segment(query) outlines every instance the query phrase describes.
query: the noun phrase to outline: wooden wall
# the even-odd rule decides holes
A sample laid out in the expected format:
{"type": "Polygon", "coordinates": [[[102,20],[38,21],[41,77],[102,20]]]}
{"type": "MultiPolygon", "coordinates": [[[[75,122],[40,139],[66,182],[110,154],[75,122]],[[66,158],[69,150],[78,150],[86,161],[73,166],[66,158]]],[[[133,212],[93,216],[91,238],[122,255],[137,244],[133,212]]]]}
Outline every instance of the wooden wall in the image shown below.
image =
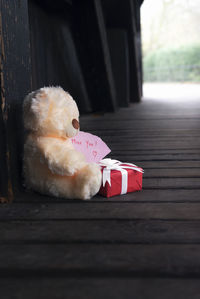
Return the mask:
{"type": "Polygon", "coordinates": [[[46,85],[60,85],[71,93],[77,102],[81,113],[108,111],[114,111],[121,106],[128,106],[130,102],[139,102],[141,98],[142,75],[141,70],[139,11],[140,5],[139,1],[128,0],[124,1],[115,0],[42,0],[0,0],[0,81],[1,87],[0,102],[0,197],[2,201],[7,198],[11,199],[18,194],[23,191],[21,173],[23,146],[22,105],[24,96],[30,91],[46,85]]]}

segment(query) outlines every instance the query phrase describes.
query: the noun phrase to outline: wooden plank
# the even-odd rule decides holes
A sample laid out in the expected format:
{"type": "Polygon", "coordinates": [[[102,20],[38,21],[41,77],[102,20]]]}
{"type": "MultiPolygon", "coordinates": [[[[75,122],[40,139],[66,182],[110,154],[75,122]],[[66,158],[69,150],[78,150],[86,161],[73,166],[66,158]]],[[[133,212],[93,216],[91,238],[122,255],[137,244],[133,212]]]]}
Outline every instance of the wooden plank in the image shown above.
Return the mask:
{"type": "MultiPolygon", "coordinates": [[[[165,154],[165,155],[169,154],[178,155],[186,155],[198,154],[200,155],[199,149],[180,149],[182,150],[176,149],[169,149],[165,148],[167,149],[152,149],[150,153],[148,149],[136,150],[138,149],[130,149],[132,150],[127,149],[125,152],[126,154],[128,153],[132,155],[137,155],[138,157],[140,153],[141,157],[143,155],[155,155],[159,156],[165,154]]],[[[115,153],[120,154],[122,155],[123,151],[123,149],[121,150],[115,150],[115,153]]],[[[112,152],[111,153],[112,155],[112,152]]]]}
{"type": "MultiPolygon", "coordinates": [[[[184,103],[180,101],[180,105],[177,105],[177,103],[175,99],[173,103],[171,103],[166,101],[165,104],[162,98],[162,100],[158,100],[154,99],[150,101],[147,98],[143,99],[141,104],[142,106],[142,110],[140,106],[141,105],[137,106],[134,104],[130,104],[129,108],[127,111],[126,108],[121,108],[120,111],[116,112],[113,116],[109,112],[105,112],[104,116],[107,117],[111,116],[113,119],[117,118],[122,117],[122,119],[126,119],[126,117],[131,118],[131,114],[134,118],[138,119],[141,118],[147,119],[156,118],[154,119],[160,118],[158,119],[166,118],[170,119],[179,118],[185,118],[183,117],[190,118],[197,118],[199,114],[199,110],[200,106],[198,102],[196,100],[196,103],[191,100],[189,104],[183,107],[184,103]]],[[[83,116],[86,117],[87,119],[87,116],[83,116]]]]}
{"type": "Polygon", "coordinates": [[[179,113],[180,114],[173,113],[174,105],[170,108],[168,104],[166,106],[163,113],[159,111],[159,106],[160,102],[155,103],[155,99],[151,104],[151,106],[147,104],[145,100],[140,104],[143,106],[137,106],[134,104],[130,104],[129,109],[123,107],[119,110],[113,114],[110,112],[104,112],[103,114],[99,113],[91,115],[81,115],[81,120],[84,122],[91,121],[89,122],[94,122],[95,120],[99,121],[101,116],[105,120],[111,120],[111,122],[121,120],[122,122],[130,120],[131,121],[143,121],[162,120],[169,121],[182,120],[186,119],[187,120],[198,120],[199,112],[200,105],[195,105],[192,113],[188,111],[190,107],[189,106],[184,110],[179,113]]]}
{"type": "Polygon", "coordinates": [[[143,182],[143,189],[170,189],[174,188],[189,189],[200,189],[200,179],[198,178],[179,178],[173,179],[175,178],[161,178],[157,177],[159,178],[146,178],[143,182]]]}
{"type": "Polygon", "coordinates": [[[106,138],[105,139],[103,135],[99,136],[108,144],[114,149],[122,150],[122,146],[127,150],[136,150],[140,149],[141,150],[147,150],[151,149],[154,150],[158,149],[167,150],[176,150],[174,149],[181,150],[179,149],[184,150],[189,149],[194,150],[198,150],[198,146],[200,145],[199,138],[200,137],[193,137],[193,139],[187,138],[180,138],[180,141],[178,138],[173,140],[157,139],[156,138],[151,140],[145,140],[145,138],[141,138],[136,140],[133,139],[135,138],[128,138],[124,140],[120,140],[120,136],[118,140],[119,141],[113,141],[106,138]],[[157,144],[157,149],[156,147],[157,144]]]}
{"type": "Polygon", "coordinates": [[[136,276],[157,276],[164,277],[168,276],[177,277],[200,277],[200,245],[167,245],[169,244],[157,245],[122,245],[100,244],[96,245],[92,244],[67,244],[37,244],[15,245],[0,245],[0,268],[2,276],[19,276],[23,274],[24,276],[34,274],[34,276],[39,275],[61,275],[73,277],[77,275],[78,277],[88,275],[94,277],[100,275],[108,275],[113,277],[136,276]]]}
{"type": "Polygon", "coordinates": [[[146,169],[144,174],[144,178],[156,178],[154,177],[171,178],[192,178],[200,178],[200,168],[187,168],[183,170],[184,169],[177,168],[179,169],[146,169]]]}
{"type": "MultiPolygon", "coordinates": [[[[117,152],[113,150],[111,154],[109,154],[109,157],[115,159],[117,158],[118,159],[121,161],[131,161],[134,159],[135,162],[140,161],[175,161],[176,164],[176,161],[189,161],[187,160],[194,161],[199,161],[200,157],[200,155],[198,154],[162,154],[158,155],[158,154],[153,155],[147,154],[146,155],[136,154],[135,153],[131,154],[130,152],[126,150],[122,152],[117,152]]],[[[198,176],[200,176],[200,168],[199,171],[198,176]]]]}
{"type": "Polygon", "coordinates": [[[95,122],[92,120],[88,120],[87,123],[84,123],[84,129],[88,127],[88,128],[92,128],[95,130],[103,129],[107,128],[115,130],[124,128],[129,129],[135,128],[134,129],[134,130],[142,128],[144,131],[144,129],[148,130],[157,129],[159,125],[159,130],[168,129],[174,129],[172,128],[181,129],[194,129],[199,130],[200,126],[199,122],[195,119],[190,118],[192,119],[187,119],[187,123],[184,119],[174,119],[173,121],[169,121],[168,119],[159,120],[161,119],[151,119],[147,121],[141,120],[143,119],[133,120],[135,119],[129,120],[124,120],[123,122],[119,122],[118,120],[109,121],[111,120],[103,120],[103,118],[101,122],[95,122]]]}
{"type": "MultiPolygon", "coordinates": [[[[156,189],[151,190],[147,189],[149,190],[143,190],[140,192],[129,193],[124,195],[117,196],[109,198],[109,202],[127,202],[125,201],[134,202],[174,202],[172,203],[179,202],[187,202],[189,206],[190,202],[199,202],[200,200],[200,190],[197,189],[193,190],[170,189],[167,190],[158,189],[156,189]]],[[[108,201],[108,199],[103,197],[97,196],[96,196],[91,200],[94,201],[100,202],[105,201],[103,202],[108,201]]]]}
{"type": "Polygon", "coordinates": [[[113,142],[116,142],[128,140],[142,140],[144,139],[149,141],[153,139],[154,140],[158,140],[173,141],[178,136],[181,140],[185,138],[188,140],[194,140],[194,137],[199,137],[200,135],[200,130],[193,131],[193,135],[188,134],[184,134],[186,132],[179,130],[164,130],[163,134],[161,134],[161,129],[159,135],[154,131],[154,134],[150,133],[150,132],[145,130],[145,131],[140,130],[136,132],[137,131],[132,130],[120,130],[119,132],[119,136],[116,131],[117,130],[112,130],[110,134],[111,135],[104,135],[104,132],[102,130],[102,135],[105,139],[109,139],[113,142]],[[183,133],[182,135],[181,133],[182,131],[183,133]]]}
{"type": "Polygon", "coordinates": [[[159,138],[164,139],[167,137],[171,138],[169,137],[177,138],[178,135],[180,138],[189,137],[199,137],[200,135],[200,130],[196,129],[196,130],[184,130],[179,129],[159,130],[143,130],[142,128],[135,130],[133,129],[135,128],[129,129],[123,128],[116,130],[110,130],[108,127],[105,131],[105,129],[101,129],[96,130],[88,127],[88,131],[100,136],[104,138],[107,137],[111,139],[112,135],[113,137],[115,136],[119,138],[131,138],[136,140],[139,139],[148,138],[146,139],[155,138],[159,138]]]}
{"type": "Polygon", "coordinates": [[[194,140],[195,138],[200,136],[181,136],[179,137],[178,133],[176,136],[170,137],[154,137],[149,135],[148,137],[141,134],[140,135],[139,137],[135,137],[133,132],[133,134],[129,134],[128,136],[118,136],[113,135],[112,138],[110,135],[109,137],[102,135],[106,142],[107,140],[110,141],[112,143],[121,143],[135,141],[148,141],[148,142],[153,141],[162,142],[160,141],[170,142],[174,142],[178,136],[179,138],[179,140],[182,141],[185,139],[189,142],[195,141],[194,140]]]}
{"type": "MultiPolygon", "coordinates": [[[[180,168],[184,169],[189,168],[199,168],[200,166],[200,162],[198,161],[190,161],[186,160],[184,161],[137,161],[137,164],[144,168],[164,168],[162,169],[171,168],[180,168]]],[[[131,161],[130,159],[130,162],[134,163],[134,156],[131,161]]]]}
{"type": "MultiPolygon", "coordinates": [[[[192,99],[189,104],[183,107],[184,103],[180,101],[180,105],[178,105],[176,100],[172,103],[166,101],[165,103],[161,100],[154,99],[150,101],[146,98],[141,101],[142,110],[140,104],[138,107],[135,103],[131,103],[128,110],[124,107],[123,107],[113,115],[109,112],[105,111],[104,116],[106,118],[112,117],[112,119],[122,118],[122,120],[129,118],[131,119],[131,115],[135,119],[160,119],[164,118],[169,119],[182,118],[198,118],[200,105],[196,100],[196,104],[192,99]],[[178,111],[175,110],[178,109],[178,111]]],[[[85,119],[89,118],[86,114],[81,116],[85,119]]]]}
{"type": "MultiPolygon", "coordinates": [[[[110,123],[113,124],[121,121],[122,127],[129,122],[134,123],[154,123],[160,121],[165,123],[169,122],[176,123],[180,123],[184,121],[184,119],[191,123],[196,120],[198,125],[198,118],[199,114],[196,114],[196,116],[190,117],[184,116],[186,117],[176,117],[170,118],[163,116],[156,117],[154,116],[149,117],[141,116],[137,114],[131,113],[130,116],[122,117],[121,118],[119,114],[118,117],[115,113],[113,116],[111,114],[107,116],[99,114],[95,115],[95,117],[86,118],[85,116],[81,117],[81,122],[85,125],[89,123],[94,123],[92,124],[100,125],[100,119],[102,119],[106,122],[108,122],[110,117],[110,123]]],[[[180,129],[175,127],[170,127],[170,129],[174,129],[175,130],[180,129]]],[[[186,127],[181,128],[186,130],[191,129],[186,127]]]]}
{"type": "MultiPolygon", "coordinates": [[[[110,202],[110,198],[105,202],[95,202],[89,201],[85,202],[79,201],[69,202],[63,201],[63,203],[29,203],[25,204],[21,202],[11,206],[3,205],[0,210],[0,221],[21,220],[32,221],[37,220],[64,220],[104,220],[108,219],[127,220],[149,219],[176,220],[200,220],[200,204],[191,200],[187,202],[176,202],[176,197],[173,196],[174,202],[169,203],[165,202],[155,202],[156,198],[154,198],[154,202],[140,202],[139,200],[135,202],[110,202]]],[[[137,192],[136,196],[140,194],[141,192],[137,192]]],[[[32,225],[31,221],[30,225],[32,225]]]]}
{"type": "MultiPolygon", "coordinates": [[[[96,119],[97,122],[100,121],[100,117],[101,117],[105,120],[118,121],[137,120],[141,120],[145,121],[152,120],[161,120],[165,119],[166,120],[173,121],[177,119],[181,120],[188,119],[194,119],[198,120],[199,114],[197,111],[191,114],[183,111],[183,113],[176,115],[178,114],[172,114],[170,115],[166,107],[166,113],[164,114],[159,112],[158,108],[152,102],[152,106],[153,105],[156,112],[154,113],[147,113],[147,107],[145,102],[145,106],[141,107],[145,109],[137,109],[137,106],[133,105],[133,109],[129,106],[129,110],[122,110],[126,108],[121,107],[121,109],[113,114],[109,112],[101,113],[95,113],[95,117],[94,118],[94,114],[87,115],[89,114],[82,114],[80,120],[84,123],[90,120],[90,121],[94,121],[96,119]]],[[[195,109],[199,109],[197,106],[195,109]]],[[[149,110],[151,108],[149,107],[148,107],[149,110]]]]}
{"type": "Polygon", "coordinates": [[[22,101],[24,97],[30,90],[31,73],[30,72],[30,55],[28,14],[27,1],[10,0],[6,1],[0,0],[1,14],[1,91],[1,101],[3,109],[3,116],[7,139],[7,154],[8,165],[7,169],[9,178],[8,181],[8,193],[7,195],[11,200],[13,191],[16,192],[20,187],[20,181],[22,146],[23,141],[22,126],[22,101]]]}
{"type": "MultiPolygon", "coordinates": [[[[185,110],[181,110],[178,106],[179,113],[173,113],[176,108],[175,102],[171,107],[168,102],[162,111],[159,110],[160,106],[160,102],[153,101],[148,105],[147,101],[143,100],[141,106],[137,106],[134,104],[130,104],[129,109],[123,107],[118,111],[116,111],[114,115],[112,113],[108,112],[103,113],[103,115],[100,113],[94,114],[97,121],[100,119],[100,116],[107,120],[111,119],[112,120],[140,120],[146,121],[155,119],[156,120],[160,120],[164,119],[166,120],[173,121],[177,119],[181,120],[186,119],[194,119],[198,120],[199,112],[200,105],[195,105],[191,111],[190,106],[186,106],[185,110]]],[[[94,120],[94,115],[81,115],[81,120],[85,122],[89,120],[92,121],[94,120]]]]}
{"type": "Polygon", "coordinates": [[[165,141],[156,142],[152,141],[152,143],[147,141],[148,142],[139,141],[135,143],[133,142],[129,144],[128,143],[120,144],[113,144],[109,142],[107,142],[108,146],[110,147],[112,146],[111,150],[121,150],[123,146],[124,151],[125,150],[141,150],[145,148],[146,150],[159,149],[166,149],[166,145],[168,149],[181,149],[179,150],[186,149],[198,149],[200,146],[200,142],[197,138],[196,140],[193,140],[193,142],[189,142],[186,140],[181,141],[177,140],[173,142],[163,142],[165,141]]]}
{"type": "MultiPolygon", "coordinates": [[[[87,203],[100,202],[102,205],[102,202],[127,202],[125,201],[134,202],[191,202],[200,202],[200,190],[196,189],[192,190],[170,189],[170,190],[155,189],[153,190],[143,190],[139,192],[135,192],[117,196],[112,197],[108,199],[99,195],[94,196],[90,201],[87,201],[87,203]]],[[[16,203],[24,203],[28,204],[33,203],[39,203],[44,204],[49,203],[53,204],[54,203],[64,203],[66,204],[71,203],[76,204],[81,201],[73,200],[65,200],[61,198],[45,196],[35,192],[31,192],[27,193],[23,192],[16,198],[16,203]]]]}
{"type": "Polygon", "coordinates": [[[146,134],[144,136],[142,133],[138,136],[135,136],[133,131],[132,135],[130,132],[127,136],[122,135],[120,136],[116,134],[116,131],[112,131],[115,132],[115,135],[107,136],[102,135],[105,141],[109,141],[112,143],[122,143],[126,141],[130,142],[133,141],[151,141],[153,140],[158,142],[160,141],[164,141],[166,142],[171,141],[175,141],[178,135],[180,141],[181,140],[187,139],[189,141],[193,141],[195,137],[200,137],[199,135],[192,136],[188,136],[184,135],[183,136],[179,136],[179,134],[177,134],[173,136],[151,136],[148,133],[148,137],[146,134]]]}
{"type": "Polygon", "coordinates": [[[27,276],[25,277],[8,277],[10,278],[1,277],[0,285],[1,293],[4,298],[11,298],[15,299],[28,298],[32,299],[33,298],[42,299],[47,298],[49,299],[66,298],[66,293],[69,298],[83,299],[94,298],[99,299],[103,298],[110,299],[114,298],[119,299],[125,298],[129,299],[133,298],[133,294],[137,294],[137,299],[145,299],[149,298],[160,299],[174,299],[178,298],[187,299],[191,298],[194,299],[199,299],[200,287],[198,279],[177,279],[164,278],[166,279],[158,278],[132,278],[128,277],[124,278],[97,277],[99,278],[83,277],[79,278],[42,276],[36,277],[27,276]]]}
{"type": "Polygon", "coordinates": [[[125,220],[121,221],[117,220],[106,220],[102,221],[98,220],[74,220],[44,221],[44,218],[40,221],[18,221],[11,221],[1,222],[0,231],[1,236],[0,245],[5,244],[28,244],[32,243],[37,244],[43,244],[47,243],[52,244],[69,244],[73,243],[80,244],[90,243],[95,244],[200,244],[200,221],[192,220],[182,221],[177,218],[176,221],[162,220],[125,220]]]}

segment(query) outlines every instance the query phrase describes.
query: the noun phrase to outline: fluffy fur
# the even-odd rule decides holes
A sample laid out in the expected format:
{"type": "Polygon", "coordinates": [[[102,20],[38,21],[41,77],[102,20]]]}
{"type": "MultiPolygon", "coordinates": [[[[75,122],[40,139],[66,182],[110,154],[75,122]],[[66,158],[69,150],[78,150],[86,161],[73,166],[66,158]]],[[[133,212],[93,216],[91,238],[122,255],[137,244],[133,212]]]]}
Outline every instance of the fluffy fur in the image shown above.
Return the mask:
{"type": "Polygon", "coordinates": [[[71,96],[60,87],[46,87],[38,90],[27,95],[24,101],[24,126],[28,133],[24,148],[24,176],[26,188],[27,187],[42,193],[65,198],[89,199],[98,192],[101,184],[101,172],[99,166],[94,163],[87,164],[84,155],[75,150],[70,139],[78,133],[79,129],[77,126],[79,118],[79,112],[76,103],[71,96]],[[75,120],[76,125],[71,123],[75,120]]]}

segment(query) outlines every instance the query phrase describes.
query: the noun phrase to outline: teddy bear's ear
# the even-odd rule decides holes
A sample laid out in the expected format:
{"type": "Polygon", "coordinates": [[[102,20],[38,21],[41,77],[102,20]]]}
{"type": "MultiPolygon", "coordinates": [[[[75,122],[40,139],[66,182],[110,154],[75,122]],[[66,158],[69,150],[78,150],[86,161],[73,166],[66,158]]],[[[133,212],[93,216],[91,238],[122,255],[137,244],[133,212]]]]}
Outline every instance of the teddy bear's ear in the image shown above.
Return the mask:
{"type": "Polygon", "coordinates": [[[36,96],[39,91],[39,90],[35,91],[34,91],[28,94],[25,98],[23,104],[23,108],[24,114],[29,112],[32,104],[33,100],[36,96]]]}
{"type": "Polygon", "coordinates": [[[34,115],[32,107],[33,107],[35,100],[36,97],[39,91],[39,90],[32,92],[27,95],[24,100],[23,105],[23,113],[24,125],[26,129],[31,129],[34,115]]]}

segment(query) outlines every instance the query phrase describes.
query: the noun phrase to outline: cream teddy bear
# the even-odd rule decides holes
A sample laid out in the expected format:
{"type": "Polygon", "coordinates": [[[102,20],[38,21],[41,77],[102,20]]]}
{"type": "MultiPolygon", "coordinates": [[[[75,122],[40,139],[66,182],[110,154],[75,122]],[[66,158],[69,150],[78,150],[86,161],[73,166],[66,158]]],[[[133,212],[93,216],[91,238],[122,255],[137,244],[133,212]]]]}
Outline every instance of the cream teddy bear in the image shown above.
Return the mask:
{"type": "Polygon", "coordinates": [[[71,96],[60,87],[46,87],[38,90],[27,95],[24,101],[24,127],[29,132],[24,146],[24,172],[25,186],[45,194],[66,198],[89,199],[99,191],[101,183],[102,177],[100,169],[98,165],[94,163],[87,163],[83,154],[75,150],[70,138],[75,136],[79,130],[79,112],[76,103],[71,96]]]}

